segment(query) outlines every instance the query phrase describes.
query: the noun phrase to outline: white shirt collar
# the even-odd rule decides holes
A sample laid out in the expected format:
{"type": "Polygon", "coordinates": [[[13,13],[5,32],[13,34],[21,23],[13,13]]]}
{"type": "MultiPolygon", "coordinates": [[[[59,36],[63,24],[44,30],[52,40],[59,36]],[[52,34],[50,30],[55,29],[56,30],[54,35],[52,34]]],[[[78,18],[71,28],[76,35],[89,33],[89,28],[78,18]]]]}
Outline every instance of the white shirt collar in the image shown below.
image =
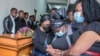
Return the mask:
{"type": "Polygon", "coordinates": [[[14,20],[15,18],[10,15],[11,19],[14,20]]]}

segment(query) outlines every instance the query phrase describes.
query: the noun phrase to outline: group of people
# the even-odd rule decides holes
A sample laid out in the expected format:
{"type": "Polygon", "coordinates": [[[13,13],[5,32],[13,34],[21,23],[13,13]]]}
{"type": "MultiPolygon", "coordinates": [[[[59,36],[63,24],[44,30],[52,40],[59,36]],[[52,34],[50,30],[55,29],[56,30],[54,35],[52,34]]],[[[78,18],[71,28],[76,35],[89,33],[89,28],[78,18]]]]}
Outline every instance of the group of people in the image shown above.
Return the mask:
{"type": "Polygon", "coordinates": [[[77,0],[75,4],[74,4],[70,10],[69,7],[67,11],[64,9],[55,9],[50,11],[53,13],[46,14],[42,16],[40,20],[40,24],[39,27],[38,27],[33,31],[35,31],[33,37],[33,41],[34,47],[32,53],[33,51],[32,55],[35,56],[100,56],[100,27],[99,29],[100,23],[100,4],[95,0],[77,0]]]}
{"type": "Polygon", "coordinates": [[[34,15],[30,15],[30,17],[28,12],[25,12],[22,10],[17,11],[19,10],[15,8],[11,8],[10,12],[10,16],[9,14],[8,16],[4,18],[3,24],[3,28],[4,28],[3,34],[13,34],[17,33],[18,30],[23,27],[28,27],[32,29],[33,31],[36,27],[35,22],[35,16],[34,15]],[[18,15],[18,16],[17,17],[17,15],[18,15]]]}

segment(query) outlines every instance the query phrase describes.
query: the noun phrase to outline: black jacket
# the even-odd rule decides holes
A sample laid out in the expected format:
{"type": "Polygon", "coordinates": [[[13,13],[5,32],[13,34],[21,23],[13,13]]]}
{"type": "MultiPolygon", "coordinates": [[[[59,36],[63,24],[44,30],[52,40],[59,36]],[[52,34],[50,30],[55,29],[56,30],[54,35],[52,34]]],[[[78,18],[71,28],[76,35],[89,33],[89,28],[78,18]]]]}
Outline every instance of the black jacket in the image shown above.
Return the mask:
{"type": "Polygon", "coordinates": [[[3,27],[4,29],[3,34],[11,34],[13,32],[11,32],[13,25],[13,23],[11,19],[10,15],[6,17],[5,16],[3,23],[3,27]]]}
{"type": "Polygon", "coordinates": [[[15,32],[16,32],[21,28],[26,26],[26,22],[25,22],[24,18],[22,19],[18,17],[15,19],[15,26],[16,24],[15,28],[16,26],[15,32]]]}
{"type": "Polygon", "coordinates": [[[46,53],[46,46],[44,46],[44,41],[45,43],[46,37],[47,39],[47,41],[48,45],[50,45],[54,36],[53,33],[49,33],[48,38],[47,37],[47,34],[47,33],[41,31],[39,27],[38,26],[35,30],[34,37],[33,41],[35,49],[36,50],[42,53],[46,53]]]}
{"type": "Polygon", "coordinates": [[[28,23],[28,27],[34,30],[35,29],[35,25],[34,22],[30,21],[26,22],[28,23]]]}

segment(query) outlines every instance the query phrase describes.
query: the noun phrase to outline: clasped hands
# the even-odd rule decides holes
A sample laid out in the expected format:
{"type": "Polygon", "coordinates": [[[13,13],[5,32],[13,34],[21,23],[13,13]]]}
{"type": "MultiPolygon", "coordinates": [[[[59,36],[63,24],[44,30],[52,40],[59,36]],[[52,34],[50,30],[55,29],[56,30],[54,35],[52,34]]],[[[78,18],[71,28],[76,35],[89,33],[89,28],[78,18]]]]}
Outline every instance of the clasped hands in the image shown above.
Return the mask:
{"type": "Polygon", "coordinates": [[[48,45],[46,50],[50,55],[55,56],[63,56],[64,51],[58,50],[60,49],[55,49],[50,45],[48,45]]]}

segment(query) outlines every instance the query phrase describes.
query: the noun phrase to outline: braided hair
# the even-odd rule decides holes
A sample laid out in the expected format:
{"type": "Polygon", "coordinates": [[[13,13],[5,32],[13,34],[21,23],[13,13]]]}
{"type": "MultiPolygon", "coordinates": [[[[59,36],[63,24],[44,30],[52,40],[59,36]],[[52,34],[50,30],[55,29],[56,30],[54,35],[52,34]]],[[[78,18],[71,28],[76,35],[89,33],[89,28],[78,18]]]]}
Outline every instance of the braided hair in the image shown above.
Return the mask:
{"type": "Polygon", "coordinates": [[[79,0],[77,1],[75,6],[79,3],[81,2],[82,3],[82,7],[84,18],[85,16],[85,21],[88,23],[90,23],[94,21],[100,21],[100,4],[96,1],[98,0],[79,0]]]}

